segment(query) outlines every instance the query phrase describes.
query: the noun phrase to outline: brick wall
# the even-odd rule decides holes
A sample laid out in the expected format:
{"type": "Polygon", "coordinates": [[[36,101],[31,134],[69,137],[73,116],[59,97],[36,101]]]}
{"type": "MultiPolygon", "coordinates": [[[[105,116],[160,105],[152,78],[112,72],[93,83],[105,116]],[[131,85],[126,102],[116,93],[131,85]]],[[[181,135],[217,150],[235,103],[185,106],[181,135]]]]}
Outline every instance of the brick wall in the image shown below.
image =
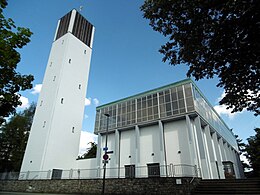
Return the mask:
{"type": "MultiPolygon", "coordinates": [[[[180,178],[146,178],[124,179],[106,179],[106,183],[105,192],[107,194],[160,194],[183,195],[189,195],[190,192],[199,181],[199,179],[194,179],[191,184],[190,182],[192,178],[181,178],[182,184],[176,184],[176,179],[180,179],[180,178]]],[[[0,191],[6,191],[29,192],[56,193],[73,193],[96,194],[100,194],[102,190],[102,179],[88,179],[84,180],[21,180],[19,181],[15,180],[3,181],[5,180],[0,181],[0,191]]]]}

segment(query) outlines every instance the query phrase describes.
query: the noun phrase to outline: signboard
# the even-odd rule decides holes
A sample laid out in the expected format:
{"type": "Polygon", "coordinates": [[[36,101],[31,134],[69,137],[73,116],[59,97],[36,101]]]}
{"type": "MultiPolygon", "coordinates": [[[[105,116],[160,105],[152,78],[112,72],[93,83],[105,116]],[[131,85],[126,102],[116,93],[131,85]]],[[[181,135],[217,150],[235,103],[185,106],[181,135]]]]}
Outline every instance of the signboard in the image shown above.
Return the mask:
{"type": "Polygon", "coordinates": [[[104,160],[108,160],[109,156],[106,154],[104,154],[103,157],[104,160]]]}

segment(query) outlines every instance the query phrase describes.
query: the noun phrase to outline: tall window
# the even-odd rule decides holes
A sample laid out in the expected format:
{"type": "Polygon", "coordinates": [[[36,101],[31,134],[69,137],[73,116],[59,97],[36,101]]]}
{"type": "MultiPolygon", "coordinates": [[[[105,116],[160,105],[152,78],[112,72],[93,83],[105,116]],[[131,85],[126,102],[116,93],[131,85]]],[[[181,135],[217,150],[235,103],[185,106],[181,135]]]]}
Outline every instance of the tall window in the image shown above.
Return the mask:
{"type": "MultiPolygon", "coordinates": [[[[148,121],[152,121],[161,118],[167,118],[188,112],[194,111],[194,101],[191,83],[181,85],[175,86],[171,86],[159,90],[146,93],[132,98],[128,98],[117,103],[106,106],[100,108],[100,113],[107,113],[109,112],[110,116],[109,128],[120,128],[128,126],[134,126],[135,124],[144,123],[148,121]]],[[[98,122],[99,126],[95,128],[95,131],[103,131],[106,129],[106,125],[103,125],[104,118],[101,114],[100,117],[95,118],[100,121],[98,122]]]]}

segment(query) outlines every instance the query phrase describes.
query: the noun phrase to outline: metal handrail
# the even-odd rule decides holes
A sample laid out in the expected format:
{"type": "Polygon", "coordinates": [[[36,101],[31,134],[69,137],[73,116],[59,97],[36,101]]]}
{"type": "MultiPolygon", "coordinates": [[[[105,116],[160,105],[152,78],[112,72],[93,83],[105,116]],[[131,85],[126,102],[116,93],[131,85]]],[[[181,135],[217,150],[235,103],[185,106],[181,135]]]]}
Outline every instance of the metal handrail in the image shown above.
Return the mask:
{"type": "MultiPolygon", "coordinates": [[[[107,174],[106,178],[136,178],[159,177],[200,177],[200,169],[198,169],[196,165],[181,164],[169,165],[152,165],[134,166],[130,169],[126,167],[118,167],[106,168],[107,174]]],[[[26,180],[49,179],[95,179],[100,178],[103,174],[103,168],[98,167],[94,169],[78,169],[62,170],[60,176],[53,177],[53,171],[50,170],[46,171],[38,171],[16,172],[8,172],[0,173],[0,180],[26,180]]]]}

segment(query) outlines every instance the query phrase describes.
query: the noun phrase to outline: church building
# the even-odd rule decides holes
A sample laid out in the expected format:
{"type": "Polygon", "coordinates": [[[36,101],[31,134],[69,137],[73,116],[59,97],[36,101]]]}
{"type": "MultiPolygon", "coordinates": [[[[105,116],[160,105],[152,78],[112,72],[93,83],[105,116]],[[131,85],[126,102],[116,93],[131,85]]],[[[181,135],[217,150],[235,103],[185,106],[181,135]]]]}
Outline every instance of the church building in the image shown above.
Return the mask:
{"type": "Polygon", "coordinates": [[[187,79],[178,82],[142,93],[97,107],[96,112],[95,133],[98,134],[98,141],[99,147],[97,157],[97,163],[102,167],[102,157],[106,151],[114,151],[109,155],[108,170],[108,177],[115,177],[117,174],[119,177],[168,176],[184,177],[187,176],[196,176],[208,179],[240,178],[243,176],[243,172],[240,161],[238,147],[235,136],[227,126],[191,79],[187,79]],[[104,148],[105,144],[106,134],[107,132],[107,148],[104,148]]]}
{"type": "Polygon", "coordinates": [[[102,178],[105,164],[106,170],[106,177],[115,178],[156,177],[199,177],[206,179],[243,178],[243,172],[239,156],[238,146],[234,135],[191,79],[187,79],[135,95],[97,107],[94,133],[98,135],[97,157],[93,159],[77,160],[81,133],[90,64],[95,27],[74,9],[61,18],[58,23],[45,73],[41,92],[38,101],[20,173],[19,179],[51,179],[102,178]]]}

